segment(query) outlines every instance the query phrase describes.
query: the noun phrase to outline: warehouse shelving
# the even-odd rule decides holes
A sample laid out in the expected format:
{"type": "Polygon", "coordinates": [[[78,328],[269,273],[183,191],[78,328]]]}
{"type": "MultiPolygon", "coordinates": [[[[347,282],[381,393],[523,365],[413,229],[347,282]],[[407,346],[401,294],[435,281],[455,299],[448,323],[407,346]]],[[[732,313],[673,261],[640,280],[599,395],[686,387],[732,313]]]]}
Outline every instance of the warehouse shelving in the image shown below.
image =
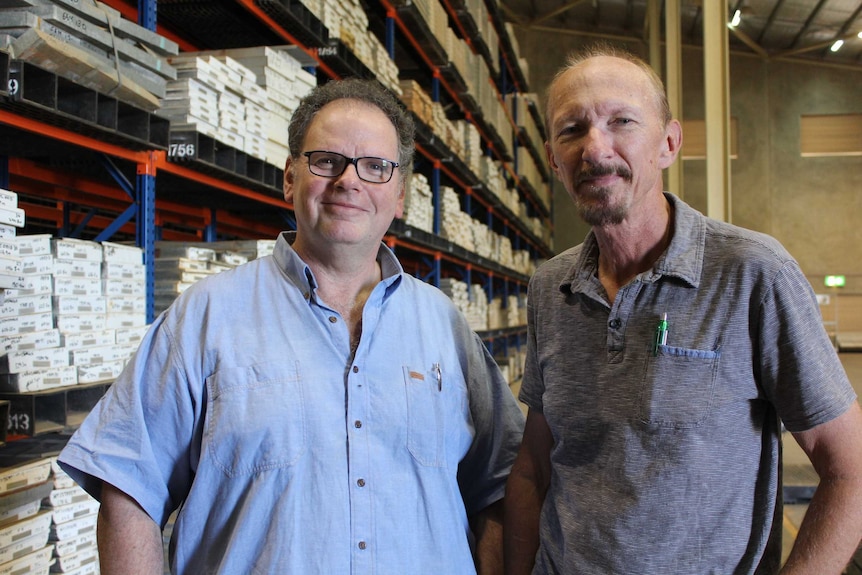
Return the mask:
{"type": "MultiPolygon", "coordinates": [[[[165,120],[0,53],[0,87],[12,89],[0,92],[0,157],[4,157],[8,187],[20,192],[28,220],[71,233],[87,226],[101,230],[100,240],[118,234],[147,247],[148,283],[152,281],[153,243],[158,239],[189,241],[215,239],[220,232],[234,237],[273,237],[289,224],[291,207],[284,202],[281,190],[282,170],[197,132],[173,131],[165,120]]],[[[159,32],[188,50],[291,44],[297,46],[322,79],[348,76],[375,77],[341,40],[329,38],[326,28],[299,2],[258,0],[191,2],[181,0],[141,1],[136,7],[120,0],[105,2],[129,18],[160,25],[159,32]]],[[[432,91],[478,127],[488,154],[499,159],[530,209],[547,223],[551,212],[528,183],[519,181],[514,158],[493,125],[485,122],[477,103],[467,91],[467,84],[415,10],[379,0],[374,26],[385,36],[391,51],[412,58],[431,80],[432,91]]],[[[394,221],[385,241],[399,252],[409,272],[434,282],[445,275],[461,277],[471,284],[476,274],[492,295],[524,294],[529,277],[436,236],[394,221]]],[[[484,214],[489,225],[512,239],[515,249],[529,249],[535,259],[551,256],[552,248],[481,183],[480,179],[425,125],[418,122],[417,169],[434,172],[435,187],[443,181],[462,192],[466,211],[484,214]]],[[[30,428],[15,427],[13,436],[38,435],[74,426],[79,415],[89,410],[104,390],[102,384],[8,397],[11,421],[29,418],[30,428]]],[[[498,14],[491,10],[500,37],[499,76],[489,79],[502,99],[510,90],[509,77],[518,92],[527,89],[498,14]]],[[[480,334],[490,347],[522,344],[524,327],[484,330],[480,334]]],[[[461,3],[443,2],[467,42],[474,37],[475,22],[461,3]]],[[[539,147],[525,136],[510,113],[514,145],[526,147],[537,164],[543,165],[539,147]]],[[[493,69],[494,55],[480,39],[471,45],[493,69]]],[[[542,128],[533,106],[534,120],[542,128]]]]}

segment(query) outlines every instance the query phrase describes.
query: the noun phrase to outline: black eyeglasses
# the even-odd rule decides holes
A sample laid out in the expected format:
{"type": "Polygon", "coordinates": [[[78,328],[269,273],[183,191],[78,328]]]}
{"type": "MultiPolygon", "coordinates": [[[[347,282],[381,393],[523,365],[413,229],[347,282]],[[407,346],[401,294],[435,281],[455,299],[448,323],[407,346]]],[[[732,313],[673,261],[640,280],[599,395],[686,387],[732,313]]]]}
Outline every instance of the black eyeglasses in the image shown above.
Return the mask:
{"type": "Polygon", "coordinates": [[[356,169],[358,177],[365,182],[374,183],[388,183],[391,179],[395,169],[400,164],[382,158],[374,157],[366,157],[350,158],[338,153],[327,151],[308,151],[301,154],[308,158],[308,166],[311,173],[318,176],[333,178],[338,177],[343,174],[348,165],[353,164],[356,169]]]}

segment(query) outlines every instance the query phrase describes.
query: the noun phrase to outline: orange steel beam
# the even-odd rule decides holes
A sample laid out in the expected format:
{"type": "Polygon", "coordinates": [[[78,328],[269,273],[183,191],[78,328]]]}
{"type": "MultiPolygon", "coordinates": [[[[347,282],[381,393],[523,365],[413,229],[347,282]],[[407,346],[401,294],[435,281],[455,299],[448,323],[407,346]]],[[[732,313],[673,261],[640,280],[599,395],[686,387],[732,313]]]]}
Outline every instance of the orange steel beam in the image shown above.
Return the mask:
{"type": "Polygon", "coordinates": [[[64,129],[37,121],[33,119],[0,109],[0,123],[7,124],[27,131],[110,155],[142,164],[147,164],[149,156],[148,152],[133,151],[64,129]]]}
{"type": "Polygon", "coordinates": [[[154,168],[188,179],[247,198],[259,203],[270,205],[286,209],[293,209],[292,205],[288,203],[282,198],[273,197],[257,192],[242,187],[196,171],[176,163],[168,162],[165,151],[156,151],[154,155],[154,168]]]}
{"type": "MultiPolygon", "coordinates": [[[[470,262],[441,251],[423,247],[402,239],[396,236],[387,235],[384,240],[391,248],[400,245],[410,250],[432,256],[436,259],[442,259],[465,267],[469,265],[471,269],[479,271],[493,277],[495,272],[474,262],[470,262]]],[[[508,281],[514,282],[520,285],[526,285],[522,281],[511,277],[508,281]]]]}

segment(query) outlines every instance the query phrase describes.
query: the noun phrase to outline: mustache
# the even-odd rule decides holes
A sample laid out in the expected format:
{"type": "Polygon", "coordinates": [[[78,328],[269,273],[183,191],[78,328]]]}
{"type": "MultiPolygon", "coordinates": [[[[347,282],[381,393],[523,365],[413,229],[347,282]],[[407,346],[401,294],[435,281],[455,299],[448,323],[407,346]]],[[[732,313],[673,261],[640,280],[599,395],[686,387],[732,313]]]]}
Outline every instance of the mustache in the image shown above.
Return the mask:
{"type": "Polygon", "coordinates": [[[631,170],[624,166],[602,165],[591,165],[586,169],[579,171],[576,180],[576,184],[580,184],[588,180],[593,178],[611,175],[616,175],[628,181],[632,178],[631,170]]]}

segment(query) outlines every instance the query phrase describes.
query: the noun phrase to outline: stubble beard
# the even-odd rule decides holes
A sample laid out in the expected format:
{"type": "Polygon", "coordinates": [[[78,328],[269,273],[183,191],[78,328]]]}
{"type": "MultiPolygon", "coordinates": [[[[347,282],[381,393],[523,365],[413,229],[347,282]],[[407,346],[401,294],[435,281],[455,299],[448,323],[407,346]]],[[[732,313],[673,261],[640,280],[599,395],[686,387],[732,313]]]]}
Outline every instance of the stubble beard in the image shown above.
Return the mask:
{"type": "Polygon", "coordinates": [[[597,165],[578,173],[575,184],[577,193],[572,194],[577,209],[581,218],[589,225],[598,227],[619,224],[623,222],[628,214],[628,203],[621,197],[614,203],[614,191],[611,187],[590,185],[588,179],[608,175],[618,175],[630,184],[632,180],[632,174],[628,168],[620,166],[605,166],[597,165]]]}

